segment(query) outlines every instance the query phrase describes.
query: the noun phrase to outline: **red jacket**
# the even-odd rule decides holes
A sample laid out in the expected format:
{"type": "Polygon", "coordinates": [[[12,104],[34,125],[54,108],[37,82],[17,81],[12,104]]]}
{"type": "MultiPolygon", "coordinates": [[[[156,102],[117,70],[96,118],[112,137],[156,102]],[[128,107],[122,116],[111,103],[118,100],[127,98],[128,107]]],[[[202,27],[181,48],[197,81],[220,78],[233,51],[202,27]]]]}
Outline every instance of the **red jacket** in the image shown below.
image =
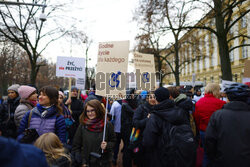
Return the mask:
{"type": "Polygon", "coordinates": [[[217,110],[221,109],[226,102],[216,98],[211,94],[205,94],[205,96],[198,101],[195,106],[195,110],[194,114],[196,125],[197,126],[199,130],[206,131],[207,126],[209,122],[209,120],[212,114],[217,110]]]}

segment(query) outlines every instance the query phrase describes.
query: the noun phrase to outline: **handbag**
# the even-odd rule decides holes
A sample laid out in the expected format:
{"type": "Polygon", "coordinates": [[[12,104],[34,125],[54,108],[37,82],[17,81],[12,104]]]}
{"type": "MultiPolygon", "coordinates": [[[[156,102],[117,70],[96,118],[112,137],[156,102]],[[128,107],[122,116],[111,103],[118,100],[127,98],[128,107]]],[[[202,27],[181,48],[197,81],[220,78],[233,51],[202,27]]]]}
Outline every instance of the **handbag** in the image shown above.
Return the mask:
{"type": "Polygon", "coordinates": [[[39,135],[36,130],[37,129],[31,128],[29,128],[30,125],[30,121],[32,116],[32,110],[29,114],[28,122],[28,128],[26,129],[25,130],[24,135],[20,141],[21,143],[32,144],[39,136],[39,135]]]}

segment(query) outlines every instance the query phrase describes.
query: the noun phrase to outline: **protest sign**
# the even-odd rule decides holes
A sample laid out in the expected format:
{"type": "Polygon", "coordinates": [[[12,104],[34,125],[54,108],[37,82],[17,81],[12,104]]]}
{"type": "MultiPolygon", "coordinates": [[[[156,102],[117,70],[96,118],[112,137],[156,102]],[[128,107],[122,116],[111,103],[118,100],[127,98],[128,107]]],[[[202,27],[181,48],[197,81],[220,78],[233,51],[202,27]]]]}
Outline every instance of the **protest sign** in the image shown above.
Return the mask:
{"type": "Polygon", "coordinates": [[[56,76],[60,77],[64,77],[81,78],[85,78],[85,58],[67,57],[57,57],[56,72],[56,76]]]}
{"type": "Polygon", "coordinates": [[[105,42],[99,43],[98,59],[97,63],[96,78],[96,94],[99,95],[103,96],[110,95],[119,95],[117,94],[125,95],[126,93],[126,76],[128,65],[129,43],[129,41],[117,41],[113,42],[105,42]]]}
{"type": "Polygon", "coordinates": [[[154,55],[152,54],[145,54],[137,52],[134,52],[134,57],[133,62],[134,60],[134,65],[136,72],[136,88],[139,90],[145,90],[149,91],[150,90],[154,90],[156,87],[156,83],[155,66],[154,55]]]}

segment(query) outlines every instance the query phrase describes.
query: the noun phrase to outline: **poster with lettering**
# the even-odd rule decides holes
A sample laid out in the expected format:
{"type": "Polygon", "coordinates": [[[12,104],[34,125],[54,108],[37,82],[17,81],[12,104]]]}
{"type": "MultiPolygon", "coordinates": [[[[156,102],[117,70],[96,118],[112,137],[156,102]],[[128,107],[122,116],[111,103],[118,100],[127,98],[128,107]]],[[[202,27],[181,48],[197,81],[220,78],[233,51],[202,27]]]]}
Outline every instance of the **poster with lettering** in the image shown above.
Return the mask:
{"type": "Polygon", "coordinates": [[[60,77],[64,77],[81,78],[85,78],[85,58],[69,57],[59,57],[58,55],[57,59],[56,70],[56,76],[60,77]]]}
{"type": "Polygon", "coordinates": [[[134,60],[134,66],[136,70],[136,73],[140,73],[140,79],[138,79],[138,75],[136,75],[136,81],[137,89],[140,90],[154,90],[156,85],[155,65],[154,56],[153,54],[145,54],[137,52],[134,52],[134,57],[133,62],[134,60]]]}
{"type": "Polygon", "coordinates": [[[75,86],[79,89],[85,89],[85,78],[76,78],[76,85],[75,86]]]}
{"type": "Polygon", "coordinates": [[[126,76],[128,65],[129,43],[129,41],[116,41],[112,42],[103,42],[99,43],[99,47],[97,64],[96,77],[96,94],[99,95],[103,96],[110,95],[116,96],[117,95],[125,95],[126,93],[126,76]]]}
{"type": "Polygon", "coordinates": [[[250,60],[246,60],[245,62],[244,73],[242,81],[243,83],[248,85],[249,87],[250,85],[250,60]]]}

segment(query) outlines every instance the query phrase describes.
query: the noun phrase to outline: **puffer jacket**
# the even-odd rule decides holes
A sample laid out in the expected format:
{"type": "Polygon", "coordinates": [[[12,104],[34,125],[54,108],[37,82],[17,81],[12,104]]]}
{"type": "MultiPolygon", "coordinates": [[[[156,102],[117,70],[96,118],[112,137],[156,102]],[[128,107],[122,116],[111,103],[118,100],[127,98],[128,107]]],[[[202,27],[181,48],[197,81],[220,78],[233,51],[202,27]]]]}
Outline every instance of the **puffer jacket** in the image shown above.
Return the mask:
{"type": "Polygon", "coordinates": [[[103,139],[103,132],[93,132],[87,129],[84,125],[80,124],[75,135],[72,148],[72,154],[76,156],[75,157],[76,161],[82,165],[83,164],[89,164],[90,163],[92,167],[111,167],[112,153],[112,152],[116,139],[113,126],[110,122],[107,122],[105,137],[105,141],[107,142],[107,147],[103,154],[101,154],[102,151],[100,146],[103,139]],[[94,158],[96,157],[90,157],[91,152],[97,153],[102,155],[103,156],[99,159],[94,158]]]}
{"type": "Polygon", "coordinates": [[[250,163],[250,106],[246,103],[238,101],[233,101],[224,105],[222,109],[214,112],[210,119],[206,132],[205,141],[205,150],[211,163],[211,166],[216,167],[237,167],[235,166],[244,167],[249,167],[250,163]]]}
{"type": "Polygon", "coordinates": [[[58,136],[62,143],[66,143],[66,130],[64,117],[61,115],[59,115],[55,106],[51,106],[50,108],[46,109],[41,107],[39,103],[38,102],[37,107],[36,107],[26,113],[21,122],[18,131],[18,140],[20,141],[22,138],[24,134],[23,134],[26,128],[33,128],[36,129],[36,130],[39,135],[39,136],[45,133],[52,132],[54,133],[58,136]],[[30,126],[28,127],[28,123],[30,111],[32,114],[30,121],[30,126]]]}
{"type": "Polygon", "coordinates": [[[217,110],[221,109],[226,102],[219,99],[215,97],[211,94],[205,94],[205,96],[198,101],[195,106],[195,111],[194,115],[196,123],[198,129],[202,131],[206,131],[207,126],[210,118],[213,113],[217,110]]]}
{"type": "Polygon", "coordinates": [[[14,117],[15,123],[17,127],[18,129],[20,124],[20,123],[22,119],[26,112],[27,112],[33,108],[35,106],[32,103],[27,100],[23,99],[22,100],[21,98],[20,103],[16,109],[15,112],[14,117]]]}

